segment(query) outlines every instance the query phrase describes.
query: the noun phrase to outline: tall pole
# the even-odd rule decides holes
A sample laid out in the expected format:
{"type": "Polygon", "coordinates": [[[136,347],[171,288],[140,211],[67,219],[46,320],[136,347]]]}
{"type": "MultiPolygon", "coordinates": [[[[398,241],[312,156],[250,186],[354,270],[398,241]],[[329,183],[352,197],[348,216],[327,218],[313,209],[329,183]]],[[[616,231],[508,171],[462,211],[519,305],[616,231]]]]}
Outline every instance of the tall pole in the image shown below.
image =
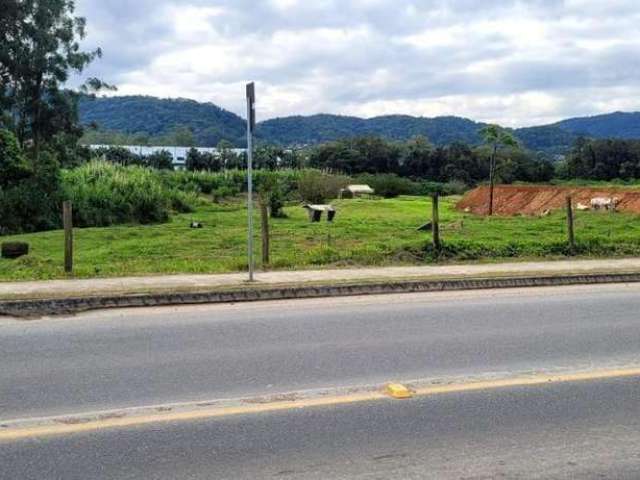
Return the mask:
{"type": "Polygon", "coordinates": [[[248,259],[249,281],[253,283],[254,279],[253,227],[253,177],[253,130],[255,126],[255,86],[253,82],[246,85],[247,111],[247,163],[248,185],[248,197],[247,201],[248,207],[248,259]]]}

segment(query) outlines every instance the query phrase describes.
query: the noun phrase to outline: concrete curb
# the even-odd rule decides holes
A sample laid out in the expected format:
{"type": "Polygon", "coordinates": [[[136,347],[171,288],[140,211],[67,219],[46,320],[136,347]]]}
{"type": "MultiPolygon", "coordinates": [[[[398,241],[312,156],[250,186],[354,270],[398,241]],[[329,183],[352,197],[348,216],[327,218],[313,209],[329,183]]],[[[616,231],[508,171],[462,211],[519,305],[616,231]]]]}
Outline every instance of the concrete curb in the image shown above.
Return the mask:
{"type": "Polygon", "coordinates": [[[0,315],[27,318],[54,315],[66,315],[101,309],[227,303],[293,299],[407,293],[491,289],[576,285],[587,284],[623,283],[640,282],[640,273],[612,273],[610,274],[591,274],[536,276],[437,280],[382,281],[371,283],[359,283],[319,286],[311,286],[271,287],[267,286],[245,287],[232,290],[183,293],[147,294],[117,296],[95,296],[70,298],[0,301],[0,315]]]}

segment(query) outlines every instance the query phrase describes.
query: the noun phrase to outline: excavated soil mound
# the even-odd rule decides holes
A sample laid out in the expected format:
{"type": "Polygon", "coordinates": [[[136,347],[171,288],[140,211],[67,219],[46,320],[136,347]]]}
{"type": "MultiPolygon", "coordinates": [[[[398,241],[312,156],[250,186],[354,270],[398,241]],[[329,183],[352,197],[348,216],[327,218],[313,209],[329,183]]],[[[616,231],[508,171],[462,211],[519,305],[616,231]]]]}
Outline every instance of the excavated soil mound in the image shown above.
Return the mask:
{"type": "MultiPolygon", "coordinates": [[[[600,197],[620,199],[617,210],[640,214],[640,190],[625,188],[570,187],[497,185],[494,191],[494,213],[498,215],[539,215],[548,210],[564,208],[566,204],[566,195],[572,195],[574,208],[578,203],[589,206],[592,198],[600,197]]],[[[489,186],[481,186],[467,193],[458,203],[456,209],[482,215],[488,214],[489,202],[489,186]]]]}

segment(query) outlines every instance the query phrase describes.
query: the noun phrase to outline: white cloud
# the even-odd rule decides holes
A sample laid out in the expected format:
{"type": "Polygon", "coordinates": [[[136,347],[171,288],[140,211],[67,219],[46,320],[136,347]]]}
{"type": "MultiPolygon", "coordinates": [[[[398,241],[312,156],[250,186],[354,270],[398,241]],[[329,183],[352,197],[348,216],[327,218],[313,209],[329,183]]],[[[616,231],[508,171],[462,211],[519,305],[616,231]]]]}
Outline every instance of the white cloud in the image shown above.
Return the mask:
{"type": "Polygon", "coordinates": [[[120,86],[119,94],[146,94],[167,97],[189,97],[201,101],[210,101],[244,115],[243,84],[251,79],[257,81],[260,118],[324,112],[371,116],[396,113],[430,116],[457,115],[516,126],[543,123],[574,115],[639,109],[640,41],[636,34],[640,11],[637,0],[486,0],[481,4],[475,0],[155,0],[140,0],[134,3],[123,0],[78,0],[79,11],[89,20],[88,46],[101,45],[106,56],[88,71],[120,86]]]}

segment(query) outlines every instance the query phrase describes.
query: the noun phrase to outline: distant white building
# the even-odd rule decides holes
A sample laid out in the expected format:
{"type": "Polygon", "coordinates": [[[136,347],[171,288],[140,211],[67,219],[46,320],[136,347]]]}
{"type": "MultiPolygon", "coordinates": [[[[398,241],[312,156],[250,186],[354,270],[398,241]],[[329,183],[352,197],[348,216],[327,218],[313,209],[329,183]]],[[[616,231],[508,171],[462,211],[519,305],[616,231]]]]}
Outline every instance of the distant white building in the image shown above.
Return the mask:
{"type": "MultiPolygon", "coordinates": [[[[173,158],[173,165],[175,169],[182,170],[186,168],[186,158],[188,152],[192,147],[164,146],[140,146],[118,145],[89,145],[88,147],[92,150],[96,150],[104,148],[108,148],[112,147],[123,148],[135,154],[142,156],[148,156],[154,153],[165,150],[171,153],[173,158]]],[[[216,156],[220,154],[218,149],[209,147],[193,147],[201,153],[210,153],[216,156]]],[[[241,155],[245,153],[247,149],[241,149],[235,148],[229,150],[237,155],[241,155]]]]}
{"type": "Polygon", "coordinates": [[[349,198],[354,198],[363,196],[367,195],[369,196],[374,194],[376,192],[368,185],[360,185],[356,184],[354,185],[349,185],[345,188],[340,191],[340,198],[346,197],[349,198]]]}

